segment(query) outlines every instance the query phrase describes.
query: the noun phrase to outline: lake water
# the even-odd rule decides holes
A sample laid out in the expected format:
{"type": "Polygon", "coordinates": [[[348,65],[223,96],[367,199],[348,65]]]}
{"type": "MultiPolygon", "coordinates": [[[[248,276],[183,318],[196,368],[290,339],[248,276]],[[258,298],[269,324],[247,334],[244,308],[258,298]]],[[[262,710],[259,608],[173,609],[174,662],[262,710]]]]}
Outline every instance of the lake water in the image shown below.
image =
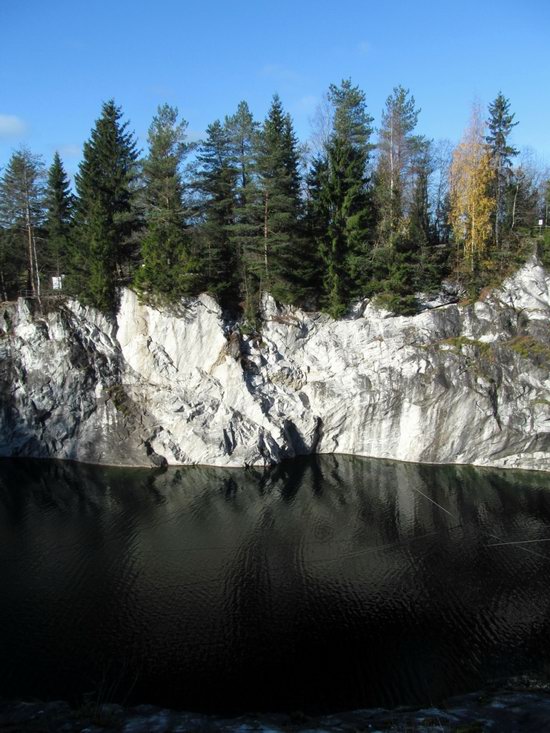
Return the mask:
{"type": "Polygon", "coordinates": [[[211,712],[321,710],[436,702],[451,694],[478,688],[492,678],[545,668],[550,658],[550,476],[544,474],[427,466],[341,456],[290,461],[268,472],[194,467],[156,471],[94,467],[49,461],[9,460],[0,461],[0,697],[44,697],[80,700],[87,691],[103,700],[140,701],[211,712]]]}

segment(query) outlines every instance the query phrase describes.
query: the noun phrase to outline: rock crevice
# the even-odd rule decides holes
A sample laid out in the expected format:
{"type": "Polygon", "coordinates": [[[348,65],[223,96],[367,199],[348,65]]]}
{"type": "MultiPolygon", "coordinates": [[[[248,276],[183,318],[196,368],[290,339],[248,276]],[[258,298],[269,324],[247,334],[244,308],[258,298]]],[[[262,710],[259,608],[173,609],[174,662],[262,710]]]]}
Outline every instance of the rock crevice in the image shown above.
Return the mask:
{"type": "Polygon", "coordinates": [[[71,300],[46,314],[34,314],[28,300],[4,305],[0,317],[0,455],[51,457],[122,465],[205,464],[225,466],[268,465],[300,454],[337,452],[432,463],[457,463],[550,470],[550,279],[535,258],[482,301],[468,305],[431,303],[414,317],[394,317],[366,301],[355,306],[349,317],[336,322],[326,315],[277,305],[268,295],[263,298],[264,320],[260,337],[244,335],[234,324],[229,332],[218,304],[207,295],[183,302],[176,313],[141,304],[133,291],[124,289],[116,322],[71,300]]]}

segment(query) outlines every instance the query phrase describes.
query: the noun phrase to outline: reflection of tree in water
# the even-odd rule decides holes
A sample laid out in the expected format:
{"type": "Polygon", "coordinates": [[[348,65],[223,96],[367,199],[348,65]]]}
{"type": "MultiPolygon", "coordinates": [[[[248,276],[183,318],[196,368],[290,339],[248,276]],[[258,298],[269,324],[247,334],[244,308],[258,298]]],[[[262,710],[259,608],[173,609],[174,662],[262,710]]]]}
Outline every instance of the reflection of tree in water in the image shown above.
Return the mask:
{"type": "Polygon", "coordinates": [[[148,673],[145,689],[168,705],[184,689],[203,705],[270,706],[306,708],[311,700],[327,700],[327,707],[426,700],[475,686],[495,672],[512,671],[549,659],[550,593],[547,582],[550,544],[489,546],[504,541],[540,540],[550,536],[550,481],[545,474],[411,464],[334,455],[295,459],[266,470],[192,467],[151,470],[98,467],[50,461],[8,460],[0,462],[0,550],[5,561],[0,583],[11,601],[0,615],[7,661],[19,654],[22,681],[30,666],[37,681],[40,670],[64,669],[77,687],[76,654],[79,663],[95,652],[82,641],[92,633],[99,639],[95,665],[122,664],[129,651],[148,673]],[[21,636],[22,619],[31,626],[21,636]]]}

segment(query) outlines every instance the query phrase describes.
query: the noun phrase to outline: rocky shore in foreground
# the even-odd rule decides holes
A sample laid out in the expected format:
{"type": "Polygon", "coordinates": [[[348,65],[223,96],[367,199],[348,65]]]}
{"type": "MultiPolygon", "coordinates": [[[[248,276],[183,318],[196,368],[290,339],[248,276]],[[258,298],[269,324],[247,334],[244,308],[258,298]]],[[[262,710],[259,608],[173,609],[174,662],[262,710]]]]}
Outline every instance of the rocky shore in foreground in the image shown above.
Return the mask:
{"type": "Polygon", "coordinates": [[[403,707],[390,710],[381,708],[357,710],[322,716],[308,716],[300,712],[255,715],[250,714],[229,718],[170,710],[149,705],[126,707],[112,703],[87,703],[77,709],[62,701],[40,702],[12,702],[0,701],[0,731],[12,733],[53,733],[59,731],[66,733],[334,733],[481,733],[488,731],[495,733],[539,733],[550,729],[550,685],[527,678],[515,678],[503,687],[454,697],[439,706],[417,708],[403,707]]]}

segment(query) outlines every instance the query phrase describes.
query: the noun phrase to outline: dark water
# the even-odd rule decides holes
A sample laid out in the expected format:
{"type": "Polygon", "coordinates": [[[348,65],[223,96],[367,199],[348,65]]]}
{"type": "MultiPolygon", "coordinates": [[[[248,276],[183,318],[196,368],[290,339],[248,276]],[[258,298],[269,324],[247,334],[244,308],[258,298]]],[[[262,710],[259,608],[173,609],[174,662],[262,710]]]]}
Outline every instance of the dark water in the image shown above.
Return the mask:
{"type": "Polygon", "coordinates": [[[266,474],[252,470],[189,468],[155,472],[32,461],[0,461],[0,696],[78,699],[87,691],[106,699],[148,702],[205,711],[314,710],[435,702],[448,695],[480,687],[490,678],[539,669],[550,663],[550,542],[501,545],[497,543],[550,540],[550,477],[542,474],[424,466],[346,457],[325,457],[289,462],[266,474]]]}

